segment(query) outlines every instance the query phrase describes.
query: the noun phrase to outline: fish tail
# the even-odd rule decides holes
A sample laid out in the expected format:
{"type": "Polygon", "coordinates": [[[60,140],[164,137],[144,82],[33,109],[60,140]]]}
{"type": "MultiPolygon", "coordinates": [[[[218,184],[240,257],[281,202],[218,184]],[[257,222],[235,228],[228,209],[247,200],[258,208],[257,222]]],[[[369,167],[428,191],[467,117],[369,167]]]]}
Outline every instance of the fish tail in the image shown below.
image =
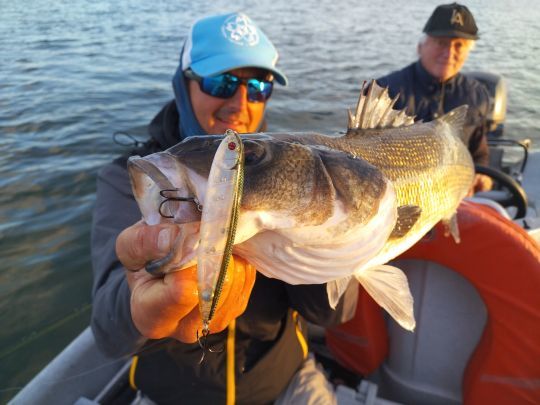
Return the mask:
{"type": "Polygon", "coordinates": [[[399,269],[393,266],[387,265],[382,265],[362,270],[356,277],[359,282],[375,301],[383,308],[406,330],[413,331],[416,325],[414,316],[413,303],[413,298],[410,291],[406,275],[399,269]]]}

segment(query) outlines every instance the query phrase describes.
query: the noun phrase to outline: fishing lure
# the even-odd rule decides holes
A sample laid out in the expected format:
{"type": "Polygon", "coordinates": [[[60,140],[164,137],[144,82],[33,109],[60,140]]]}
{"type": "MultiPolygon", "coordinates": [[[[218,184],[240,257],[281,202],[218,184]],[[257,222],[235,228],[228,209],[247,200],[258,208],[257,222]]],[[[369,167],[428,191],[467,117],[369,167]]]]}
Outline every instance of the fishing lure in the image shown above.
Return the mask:
{"type": "Polygon", "coordinates": [[[203,349],[203,360],[206,347],[206,338],[210,332],[210,324],[216,310],[232,253],[242,195],[244,179],[244,148],[241,138],[235,131],[227,130],[215,154],[208,179],[206,194],[204,199],[200,229],[200,238],[197,256],[199,306],[203,325],[202,334],[199,338],[199,343],[203,349]]]}

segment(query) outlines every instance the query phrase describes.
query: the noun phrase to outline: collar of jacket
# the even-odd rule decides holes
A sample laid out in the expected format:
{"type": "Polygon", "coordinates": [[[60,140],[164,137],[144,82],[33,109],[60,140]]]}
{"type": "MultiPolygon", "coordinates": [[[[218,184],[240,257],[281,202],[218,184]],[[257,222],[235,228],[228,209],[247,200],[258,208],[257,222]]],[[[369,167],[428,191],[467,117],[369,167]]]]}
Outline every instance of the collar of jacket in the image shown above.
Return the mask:
{"type": "Polygon", "coordinates": [[[453,77],[449,79],[444,82],[441,82],[430,74],[423,66],[418,59],[414,67],[417,80],[422,90],[426,94],[433,94],[439,92],[444,85],[446,91],[452,92],[457,83],[460,79],[462,73],[459,73],[453,77]]]}

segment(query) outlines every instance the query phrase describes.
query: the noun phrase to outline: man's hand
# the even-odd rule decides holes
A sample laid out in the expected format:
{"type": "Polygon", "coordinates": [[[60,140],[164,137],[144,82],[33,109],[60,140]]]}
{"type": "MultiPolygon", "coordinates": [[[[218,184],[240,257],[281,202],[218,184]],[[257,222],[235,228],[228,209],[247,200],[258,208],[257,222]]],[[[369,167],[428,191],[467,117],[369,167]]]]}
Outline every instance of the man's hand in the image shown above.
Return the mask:
{"type": "MultiPolygon", "coordinates": [[[[117,256],[127,270],[126,276],[131,292],[131,315],[135,325],[143,336],[153,339],[172,337],[186,343],[196,342],[197,331],[202,331],[202,323],[198,305],[197,280],[197,270],[195,266],[167,274],[163,277],[156,277],[143,270],[148,261],[164,257],[171,249],[178,231],[178,225],[166,224],[151,226],[139,222],[124,230],[118,237],[116,243],[117,256]]],[[[240,257],[233,256],[230,262],[216,312],[210,324],[211,333],[219,332],[226,328],[231,321],[242,314],[246,308],[255,279],[255,268],[240,257]]]]}
{"type": "Polygon", "coordinates": [[[472,197],[475,193],[484,191],[488,191],[492,189],[493,185],[493,181],[492,178],[486,175],[482,174],[475,174],[474,182],[469,191],[467,197],[472,197]]]}

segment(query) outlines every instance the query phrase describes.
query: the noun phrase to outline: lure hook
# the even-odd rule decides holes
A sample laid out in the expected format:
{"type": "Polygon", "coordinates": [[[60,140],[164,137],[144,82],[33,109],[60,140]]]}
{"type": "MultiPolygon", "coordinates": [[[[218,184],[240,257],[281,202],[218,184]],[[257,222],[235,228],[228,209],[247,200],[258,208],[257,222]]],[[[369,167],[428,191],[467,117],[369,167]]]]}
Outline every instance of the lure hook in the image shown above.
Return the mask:
{"type": "Polygon", "coordinates": [[[158,211],[161,216],[165,218],[174,218],[174,215],[167,215],[162,212],[162,209],[165,203],[171,201],[190,202],[195,204],[199,212],[202,212],[203,207],[198,200],[194,197],[180,197],[172,195],[168,195],[167,193],[172,193],[181,191],[178,189],[166,189],[159,192],[160,196],[165,199],[160,203],[158,211]]]}
{"type": "Polygon", "coordinates": [[[202,332],[202,336],[199,336],[199,332],[197,329],[197,340],[199,345],[202,350],[202,354],[198,364],[202,364],[202,362],[203,362],[206,354],[207,346],[207,337],[209,333],[208,329],[207,328],[203,328],[202,332]]]}
{"type": "Polygon", "coordinates": [[[196,333],[197,335],[197,340],[199,345],[202,350],[202,354],[198,364],[201,364],[203,362],[207,351],[211,353],[219,353],[224,351],[224,347],[219,348],[211,347],[208,346],[208,340],[209,330],[208,325],[204,325],[202,330],[201,335],[200,337],[198,329],[196,333]]]}

